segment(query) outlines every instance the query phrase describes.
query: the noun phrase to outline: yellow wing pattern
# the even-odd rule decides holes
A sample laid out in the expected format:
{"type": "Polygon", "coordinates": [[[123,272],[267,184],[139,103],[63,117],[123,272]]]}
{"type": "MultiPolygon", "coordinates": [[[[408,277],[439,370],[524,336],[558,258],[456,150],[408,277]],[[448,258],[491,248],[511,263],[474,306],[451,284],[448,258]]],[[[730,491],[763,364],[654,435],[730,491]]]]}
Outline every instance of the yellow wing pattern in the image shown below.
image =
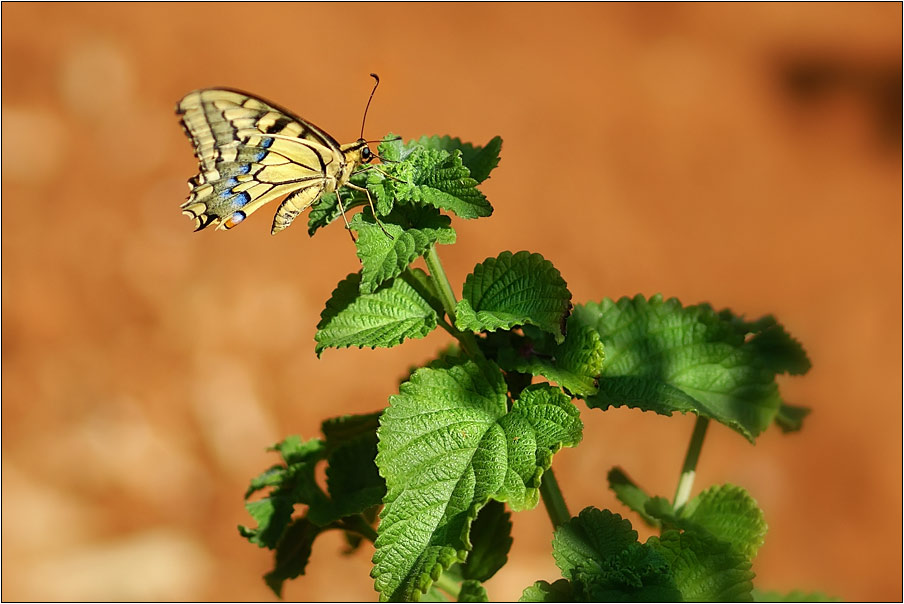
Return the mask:
{"type": "Polygon", "coordinates": [[[183,212],[193,219],[197,231],[212,225],[220,229],[230,229],[266,203],[287,195],[277,211],[270,231],[274,234],[288,227],[299,213],[318,200],[324,192],[331,192],[346,184],[354,169],[371,159],[372,155],[364,139],[340,146],[329,134],[272,103],[242,92],[226,89],[204,89],[190,92],[177,105],[176,111],[188,136],[192,141],[199,164],[199,174],[189,180],[190,196],[182,206],[183,212]]]}

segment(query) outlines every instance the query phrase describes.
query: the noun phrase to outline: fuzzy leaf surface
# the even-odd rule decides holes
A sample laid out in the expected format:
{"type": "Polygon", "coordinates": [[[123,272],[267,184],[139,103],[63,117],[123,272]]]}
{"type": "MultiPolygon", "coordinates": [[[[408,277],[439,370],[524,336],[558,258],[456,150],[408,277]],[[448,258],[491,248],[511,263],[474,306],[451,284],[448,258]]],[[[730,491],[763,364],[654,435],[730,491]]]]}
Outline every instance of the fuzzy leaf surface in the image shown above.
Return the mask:
{"type": "Polygon", "coordinates": [[[680,513],[680,522],[683,528],[695,527],[706,531],[720,540],[730,543],[734,549],[748,559],[753,559],[765,540],[767,527],[763,513],[755,501],[745,489],[734,485],[718,485],[705,490],[687,503],[680,513]]]}
{"type": "Polygon", "coordinates": [[[485,341],[503,369],[543,377],[557,384],[568,392],[581,398],[597,393],[597,382],[600,375],[605,354],[599,335],[593,328],[579,324],[569,315],[564,342],[556,343],[554,337],[543,331],[526,329],[523,337],[510,332],[503,332],[497,339],[493,333],[485,341]]]}
{"type": "Polygon", "coordinates": [[[468,168],[463,165],[461,151],[457,149],[450,151],[428,148],[417,145],[405,148],[396,143],[386,143],[387,155],[401,158],[397,163],[384,164],[381,168],[389,177],[380,182],[378,196],[392,197],[397,204],[425,204],[454,213],[461,218],[470,219],[489,216],[493,210],[483,193],[477,189],[478,181],[471,177],[468,168]]]}
{"type": "Polygon", "coordinates": [[[326,503],[326,496],[317,485],[314,476],[315,465],[324,458],[324,443],[317,439],[303,442],[295,435],[274,446],[273,449],[279,451],[283,459],[283,464],[272,467],[254,479],[245,495],[246,499],[256,492],[266,488],[270,489],[268,496],[258,500],[246,502],[245,507],[258,526],[252,528],[239,525],[239,531],[242,536],[261,547],[275,548],[290,522],[294,507],[298,502],[314,506],[326,503]]]}
{"type": "Polygon", "coordinates": [[[522,251],[514,254],[506,251],[477,265],[472,273],[467,276],[463,289],[463,295],[456,309],[456,325],[459,329],[471,331],[493,331],[526,324],[533,325],[554,335],[558,343],[564,340],[565,323],[571,308],[571,294],[557,269],[539,254],[522,251]]]}
{"type": "Polygon", "coordinates": [[[630,522],[607,510],[586,508],[579,515],[557,529],[553,543],[553,556],[564,577],[571,581],[576,601],[673,601],[680,595],[671,580],[669,567],[665,559],[650,547],[639,543],[630,522]]]}
{"type": "Polygon", "coordinates": [[[481,183],[488,178],[491,172],[499,163],[502,144],[502,138],[497,136],[492,139],[483,147],[476,146],[470,143],[466,143],[455,137],[433,135],[435,136],[425,136],[408,143],[405,147],[409,149],[419,146],[429,149],[443,150],[451,154],[456,150],[460,151],[463,165],[469,169],[470,177],[481,183]]]}
{"type": "Polygon", "coordinates": [[[508,554],[513,542],[511,535],[512,526],[511,515],[505,508],[503,503],[491,500],[480,511],[476,519],[471,525],[470,538],[472,549],[468,556],[467,560],[462,566],[462,576],[466,579],[471,579],[482,582],[488,580],[507,562],[508,554]]]}
{"type": "Polygon", "coordinates": [[[806,352],[800,342],[791,336],[781,324],[770,314],[753,321],[747,321],[735,315],[728,308],[719,312],[720,317],[735,324],[738,328],[750,341],[750,347],[758,356],[763,363],[776,373],[788,373],[792,375],[803,375],[811,368],[811,363],[806,352]]]}
{"type": "Polygon", "coordinates": [[[462,602],[480,603],[481,602],[489,602],[488,596],[486,591],[482,584],[478,581],[469,579],[462,582],[457,601],[462,602]]]}
{"type": "Polygon", "coordinates": [[[381,220],[390,237],[378,225],[369,211],[357,213],[351,222],[352,229],[358,233],[357,254],[362,263],[361,293],[372,293],[386,281],[399,275],[417,258],[435,244],[453,244],[457,235],[450,225],[450,218],[440,214],[437,209],[426,206],[399,206],[381,220]]]}
{"type": "Polygon", "coordinates": [[[508,502],[514,510],[536,506],[540,479],[557,449],[580,441],[580,414],[565,395],[544,384],[523,393],[508,411],[505,381],[499,369],[494,364],[469,361],[443,369],[421,368],[402,384],[381,419],[377,463],[388,487],[371,571],[382,600],[411,600],[426,592],[432,583],[455,562],[463,562],[471,546],[468,537],[470,527],[480,508],[491,498],[508,502]]]}
{"type": "Polygon", "coordinates": [[[752,600],[752,581],[754,574],[750,569],[750,562],[742,555],[734,551],[730,544],[718,540],[706,534],[687,531],[668,530],[660,537],[651,537],[646,543],[668,560],[672,577],[684,601],[746,602],[752,600]]]}
{"type": "Polygon", "coordinates": [[[552,583],[545,581],[538,581],[523,590],[522,596],[517,600],[520,602],[546,602],[550,603],[563,602],[574,602],[572,585],[567,579],[560,579],[552,583]]]}
{"type": "Polygon", "coordinates": [[[320,533],[322,529],[304,518],[299,518],[292,522],[283,535],[276,547],[274,569],[264,575],[264,580],[278,598],[282,596],[282,588],[285,581],[296,578],[304,573],[311,554],[314,540],[320,533]]]}
{"type": "Polygon", "coordinates": [[[399,344],[406,339],[422,338],[436,327],[438,317],[430,302],[424,299],[406,280],[399,278],[393,279],[369,294],[360,294],[361,272],[350,275],[339,284],[326,304],[315,337],[316,343],[315,350],[318,355],[326,348],[363,347],[391,347],[399,344]]]}
{"type": "Polygon", "coordinates": [[[640,295],[632,299],[623,298],[616,303],[608,299],[576,308],[574,314],[581,323],[594,327],[599,333],[607,354],[597,394],[587,399],[589,406],[604,409],[623,405],[665,415],[690,412],[716,420],[735,430],[752,442],[774,419],[780,403],[774,372],[766,366],[735,324],[720,317],[707,305],[683,307],[677,299],[663,300],[659,295],[647,300],[640,295]]]}

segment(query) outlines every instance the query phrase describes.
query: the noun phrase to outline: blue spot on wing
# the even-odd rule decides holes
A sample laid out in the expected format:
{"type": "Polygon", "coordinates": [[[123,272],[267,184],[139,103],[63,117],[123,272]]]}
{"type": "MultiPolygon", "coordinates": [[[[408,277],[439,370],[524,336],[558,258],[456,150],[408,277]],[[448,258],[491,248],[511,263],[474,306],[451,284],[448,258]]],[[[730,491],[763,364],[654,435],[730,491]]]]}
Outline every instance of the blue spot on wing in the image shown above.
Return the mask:
{"type": "Polygon", "coordinates": [[[251,168],[250,164],[246,164],[246,165],[241,166],[237,173],[241,175],[247,174],[250,170],[251,168]]]}
{"type": "MultiPolygon", "coordinates": [[[[265,138],[261,140],[258,148],[267,149],[273,144],[274,138],[265,138]]],[[[262,151],[255,156],[255,161],[260,161],[267,155],[266,151],[262,151]]]]}
{"type": "Polygon", "coordinates": [[[236,196],[233,200],[233,205],[236,207],[242,207],[251,201],[251,196],[246,192],[242,192],[236,196]]]}

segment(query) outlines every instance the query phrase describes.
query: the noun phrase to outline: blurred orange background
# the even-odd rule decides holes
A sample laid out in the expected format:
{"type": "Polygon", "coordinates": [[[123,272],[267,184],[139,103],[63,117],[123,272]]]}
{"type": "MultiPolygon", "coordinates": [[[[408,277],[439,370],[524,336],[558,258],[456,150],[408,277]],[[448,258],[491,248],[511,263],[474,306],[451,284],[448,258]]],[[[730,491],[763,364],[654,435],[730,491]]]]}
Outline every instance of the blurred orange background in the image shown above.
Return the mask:
{"type": "MultiPolygon", "coordinates": [[[[757,317],[772,312],[806,347],[815,366],[808,375],[780,381],[785,400],[814,408],[801,433],[787,436],[772,428],[753,446],[723,427],[713,426],[703,450],[695,492],[721,481],[745,486],[763,507],[771,530],[754,564],[759,589],[816,589],[851,601],[902,599],[902,312],[901,4],[708,4],[2,4],[2,598],[6,600],[274,600],[262,579],[272,557],[239,538],[235,525],[250,523],[241,498],[249,479],[277,459],[264,449],[287,434],[315,437],[325,417],[381,409],[410,366],[424,362],[449,340],[443,331],[390,350],[328,350],[319,361],[313,353],[314,326],[336,282],[360,266],[340,223],[309,239],[302,224],[271,238],[269,208],[231,232],[196,232],[178,209],[197,165],[172,109],[193,88],[229,85],[281,103],[346,142],[356,139],[373,72],[383,80],[369,113],[366,136],[451,134],[481,145],[498,133],[504,140],[501,165],[482,188],[496,208],[492,219],[454,222],[460,243],[439,250],[457,287],[476,263],[505,249],[539,251],[561,271],[577,302],[656,292],[757,317]]],[[[651,492],[672,497],[694,418],[666,418],[623,409],[601,413],[583,408],[583,446],[557,455],[555,469],[573,514],[588,505],[613,508],[640,524],[604,487],[607,469],[618,464],[651,492]]],[[[286,585],[287,600],[374,600],[367,547],[346,558],[338,534],[318,541],[306,576],[286,585]]],[[[487,585],[492,600],[515,600],[532,581],[559,577],[549,552],[551,529],[543,507],[515,516],[515,544],[508,565],[487,585]]]]}

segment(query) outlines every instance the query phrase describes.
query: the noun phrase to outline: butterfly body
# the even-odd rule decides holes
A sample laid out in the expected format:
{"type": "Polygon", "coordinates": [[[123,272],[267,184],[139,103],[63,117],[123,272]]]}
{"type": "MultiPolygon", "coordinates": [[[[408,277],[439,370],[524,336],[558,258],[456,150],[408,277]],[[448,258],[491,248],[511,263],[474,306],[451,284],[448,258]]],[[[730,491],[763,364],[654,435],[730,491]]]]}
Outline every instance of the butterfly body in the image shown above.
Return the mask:
{"type": "Polygon", "coordinates": [[[184,213],[193,219],[197,231],[212,225],[220,229],[230,229],[266,203],[284,197],[275,215],[271,230],[274,234],[288,227],[297,216],[325,193],[334,192],[346,184],[357,169],[375,158],[363,138],[342,146],[331,136],[313,124],[268,101],[237,90],[214,88],[192,91],[178,103],[176,111],[188,136],[192,141],[199,164],[199,174],[189,180],[190,195],[182,207],[184,213]]]}

